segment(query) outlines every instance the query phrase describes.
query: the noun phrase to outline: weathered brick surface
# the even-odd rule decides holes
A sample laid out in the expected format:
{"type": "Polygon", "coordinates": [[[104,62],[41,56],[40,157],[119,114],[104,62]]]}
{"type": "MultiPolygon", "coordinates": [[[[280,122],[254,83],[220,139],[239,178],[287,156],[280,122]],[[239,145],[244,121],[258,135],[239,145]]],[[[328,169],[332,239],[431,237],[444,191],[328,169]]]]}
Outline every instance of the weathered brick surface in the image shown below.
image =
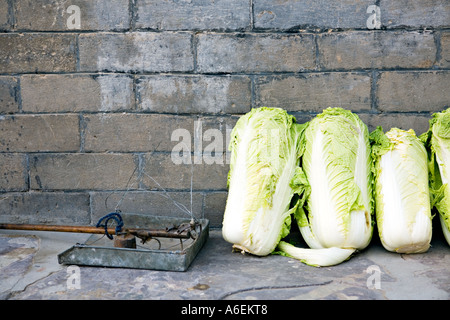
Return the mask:
{"type": "Polygon", "coordinates": [[[249,77],[235,76],[231,77],[203,76],[146,76],[138,78],[137,85],[137,91],[139,99],[138,105],[139,110],[163,113],[203,113],[222,114],[245,113],[250,111],[251,103],[251,82],[249,77]]]}
{"type": "Polygon", "coordinates": [[[90,217],[89,196],[87,193],[72,193],[50,192],[48,193],[35,192],[31,193],[10,193],[0,194],[0,222],[5,223],[20,223],[43,224],[83,225],[89,225],[91,221],[90,217]]]}
{"type": "Polygon", "coordinates": [[[256,104],[259,106],[269,106],[280,107],[290,111],[306,111],[319,112],[328,107],[343,107],[354,111],[371,110],[371,78],[369,74],[365,73],[307,73],[300,76],[268,76],[260,77],[256,83],[256,104]]]}
{"type": "Polygon", "coordinates": [[[318,35],[319,58],[321,69],[364,69],[419,68],[430,68],[434,63],[436,56],[436,46],[433,34],[429,32],[403,31],[394,32],[380,31],[373,32],[349,32],[327,33],[318,35]]]}
{"type": "Polygon", "coordinates": [[[404,114],[394,113],[392,114],[383,114],[361,115],[361,119],[368,125],[370,131],[374,130],[377,126],[381,126],[384,130],[386,132],[395,127],[405,130],[413,129],[417,136],[425,132],[429,129],[429,122],[430,118],[429,114],[418,115],[414,114],[404,114]]]}
{"type": "Polygon", "coordinates": [[[378,81],[378,101],[379,109],[384,112],[419,112],[423,111],[438,112],[446,108],[450,107],[450,92],[449,88],[450,80],[450,71],[423,71],[421,72],[382,72],[378,81]]]}
{"type": "Polygon", "coordinates": [[[381,6],[381,19],[382,25],[390,28],[401,27],[405,26],[418,28],[427,27],[432,27],[436,28],[441,27],[450,27],[450,7],[447,0],[398,0],[396,1],[382,1],[381,6]]]}
{"type": "Polygon", "coordinates": [[[365,0],[360,1],[348,0],[333,0],[324,2],[322,1],[311,0],[301,1],[291,0],[275,2],[271,0],[254,0],[255,28],[293,29],[314,28],[356,28],[354,29],[366,28],[366,21],[369,16],[366,12],[369,5],[373,5],[375,1],[365,0]]]}
{"type": "Polygon", "coordinates": [[[198,29],[207,30],[237,30],[249,27],[250,23],[250,9],[247,1],[238,0],[220,1],[201,0],[193,1],[176,1],[172,0],[168,1],[138,0],[136,3],[136,28],[147,28],[161,30],[194,30],[198,29]]]}
{"type": "Polygon", "coordinates": [[[450,32],[443,32],[441,35],[441,42],[440,61],[439,66],[445,68],[450,68],[450,32]]]}
{"type": "Polygon", "coordinates": [[[90,153],[86,154],[66,153],[61,153],[57,154],[36,154],[30,157],[30,177],[31,189],[38,190],[126,190],[128,181],[130,186],[133,185],[136,190],[137,186],[137,172],[135,169],[138,164],[137,157],[131,154],[98,154],[90,153]]]}
{"type": "Polygon", "coordinates": [[[121,199],[121,210],[144,214],[178,216],[183,214],[166,195],[190,208],[191,176],[193,207],[196,216],[209,218],[213,227],[220,227],[227,196],[226,184],[229,165],[229,135],[238,118],[252,108],[261,106],[286,108],[302,124],[327,107],[342,107],[356,112],[372,131],[380,124],[386,131],[393,127],[415,130],[418,135],[427,130],[432,113],[450,106],[448,87],[450,70],[450,7],[447,0],[378,1],[366,0],[294,1],[246,0],[194,1],[156,0],[0,0],[0,221],[11,222],[92,224],[101,216],[113,210],[121,199]],[[72,4],[81,10],[78,24],[75,11],[68,10],[72,4]],[[374,13],[381,25],[374,25],[374,13]]]}
{"type": "Polygon", "coordinates": [[[79,39],[80,70],[85,71],[115,71],[128,72],[130,71],[145,72],[193,71],[194,59],[191,44],[192,35],[188,33],[173,33],[133,32],[131,33],[100,33],[80,34],[79,39]]]}
{"type": "Polygon", "coordinates": [[[10,9],[8,0],[0,0],[0,30],[8,30],[10,27],[9,11],[10,9]]]}
{"type": "MultiPolygon", "coordinates": [[[[191,175],[192,177],[192,184],[193,190],[222,190],[226,189],[226,183],[229,166],[226,162],[225,155],[221,157],[223,164],[206,164],[202,158],[202,163],[192,165],[183,163],[177,164],[171,159],[171,154],[161,153],[145,154],[145,161],[143,169],[145,172],[142,179],[143,187],[152,190],[161,190],[160,188],[175,190],[190,190],[191,184],[191,175]]],[[[194,162],[194,157],[192,156],[190,161],[194,162]]]]}
{"type": "MultiPolygon", "coordinates": [[[[203,141],[206,139],[206,131],[212,129],[219,130],[223,138],[223,145],[225,145],[226,135],[227,129],[231,130],[237,119],[233,117],[225,117],[221,118],[209,117],[195,118],[190,116],[147,114],[102,114],[98,115],[85,115],[83,119],[85,129],[84,130],[85,139],[84,144],[85,151],[103,152],[107,151],[136,152],[162,151],[171,152],[176,145],[183,141],[186,142],[192,153],[194,149],[194,140],[197,130],[198,140],[203,141]]],[[[206,146],[210,142],[202,142],[206,146]]]]}
{"type": "Polygon", "coordinates": [[[19,111],[19,84],[17,78],[9,76],[0,76],[0,114],[10,113],[14,113],[19,111]]]}
{"type": "Polygon", "coordinates": [[[68,72],[76,70],[76,36],[72,34],[52,34],[34,33],[18,34],[6,33],[0,35],[0,65],[0,73],[31,72],[68,72]]]}
{"type": "Polygon", "coordinates": [[[28,186],[27,163],[27,159],[26,155],[18,153],[0,153],[0,191],[23,191],[27,190],[28,186]]]}
{"type": "Polygon", "coordinates": [[[133,81],[131,77],[125,75],[93,74],[89,75],[83,74],[56,75],[52,74],[48,75],[25,75],[21,77],[22,108],[24,112],[67,112],[90,111],[101,111],[103,112],[134,109],[133,81]]]}
{"type": "Polygon", "coordinates": [[[188,126],[189,127],[193,126],[191,119],[179,118],[175,116],[165,116],[138,114],[101,114],[99,115],[85,115],[83,119],[85,128],[85,138],[84,147],[86,151],[104,152],[107,151],[148,151],[159,150],[169,151],[170,147],[170,133],[178,127],[188,126]]]}
{"type": "Polygon", "coordinates": [[[315,65],[315,48],[313,36],[310,34],[287,34],[283,35],[277,34],[219,34],[207,33],[198,35],[197,57],[198,71],[207,73],[214,72],[218,73],[224,72],[297,72],[308,69],[313,69],[315,65]]]}
{"type": "Polygon", "coordinates": [[[79,124],[78,116],[73,114],[64,114],[60,115],[8,115],[0,117],[0,152],[38,152],[49,151],[53,152],[78,151],[80,147],[79,124]]]}
{"type": "Polygon", "coordinates": [[[75,30],[124,30],[129,28],[130,24],[130,16],[128,12],[129,0],[78,0],[74,1],[64,0],[54,0],[50,1],[44,0],[17,0],[15,3],[15,12],[16,26],[18,30],[25,30],[60,31],[73,30],[71,17],[74,17],[75,11],[68,7],[75,5],[80,9],[80,25],[75,30]]]}

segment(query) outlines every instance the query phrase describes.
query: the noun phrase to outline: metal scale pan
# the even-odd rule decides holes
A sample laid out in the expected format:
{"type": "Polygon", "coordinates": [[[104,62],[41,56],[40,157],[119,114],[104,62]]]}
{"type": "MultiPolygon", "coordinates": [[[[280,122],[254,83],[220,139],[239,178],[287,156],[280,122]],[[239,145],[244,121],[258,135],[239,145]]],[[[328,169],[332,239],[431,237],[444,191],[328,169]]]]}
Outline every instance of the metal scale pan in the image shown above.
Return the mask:
{"type": "MultiPolygon", "coordinates": [[[[170,238],[165,237],[152,239],[144,244],[136,243],[136,248],[127,248],[115,247],[113,242],[102,235],[94,234],[84,243],[75,245],[58,255],[58,261],[61,264],[72,265],[129,268],[174,271],[186,271],[205,243],[209,235],[209,221],[206,219],[197,219],[198,224],[194,236],[186,239],[170,238]]],[[[168,217],[137,215],[126,215],[133,218],[127,219],[127,226],[134,225],[135,228],[149,228],[162,229],[170,227],[189,223],[190,219],[168,217]],[[129,223],[131,219],[134,223],[129,223]]]]}

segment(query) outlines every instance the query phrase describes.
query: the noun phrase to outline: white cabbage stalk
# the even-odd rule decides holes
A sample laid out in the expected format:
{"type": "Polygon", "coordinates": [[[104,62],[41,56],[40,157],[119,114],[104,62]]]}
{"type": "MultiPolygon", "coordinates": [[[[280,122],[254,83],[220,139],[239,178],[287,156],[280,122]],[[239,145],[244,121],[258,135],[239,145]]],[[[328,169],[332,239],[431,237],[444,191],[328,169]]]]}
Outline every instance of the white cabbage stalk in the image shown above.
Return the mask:
{"type": "Polygon", "coordinates": [[[346,260],[354,253],[355,249],[345,249],[334,247],[322,249],[310,249],[300,248],[290,244],[284,241],[279,242],[278,249],[282,251],[282,255],[295,258],[308,265],[312,266],[323,267],[336,265],[341,263],[346,260]]]}
{"type": "Polygon", "coordinates": [[[406,131],[395,128],[384,134],[380,126],[371,134],[375,164],[375,185],[376,217],[379,234],[382,244],[388,251],[403,253],[417,253],[426,252],[430,245],[432,230],[432,222],[428,181],[427,153],[423,144],[415,134],[413,130],[406,131]]]}
{"type": "Polygon", "coordinates": [[[295,215],[299,228],[304,239],[311,249],[300,249],[284,242],[280,243],[279,249],[287,255],[296,258],[309,265],[318,266],[325,266],[338,264],[349,258],[354,251],[364,249],[370,242],[373,231],[373,222],[372,173],[371,169],[372,163],[369,135],[367,127],[355,113],[339,108],[329,108],[309,122],[304,135],[305,150],[302,159],[302,167],[309,183],[305,205],[296,209],[295,215]]]}
{"type": "Polygon", "coordinates": [[[429,153],[429,171],[430,189],[433,199],[432,204],[439,212],[440,221],[444,236],[450,246],[450,108],[439,113],[435,113],[430,121],[430,127],[429,131],[421,136],[426,146],[429,153]]]}
{"type": "Polygon", "coordinates": [[[286,236],[290,230],[292,209],[290,209],[291,200],[296,190],[296,181],[301,180],[302,171],[298,168],[300,153],[299,153],[302,126],[295,123],[295,118],[280,108],[268,108],[262,107],[251,111],[238,120],[231,134],[230,150],[231,154],[228,182],[229,191],[224,215],[222,233],[225,240],[233,244],[234,248],[256,255],[263,256],[273,252],[281,238],[286,236]]]}

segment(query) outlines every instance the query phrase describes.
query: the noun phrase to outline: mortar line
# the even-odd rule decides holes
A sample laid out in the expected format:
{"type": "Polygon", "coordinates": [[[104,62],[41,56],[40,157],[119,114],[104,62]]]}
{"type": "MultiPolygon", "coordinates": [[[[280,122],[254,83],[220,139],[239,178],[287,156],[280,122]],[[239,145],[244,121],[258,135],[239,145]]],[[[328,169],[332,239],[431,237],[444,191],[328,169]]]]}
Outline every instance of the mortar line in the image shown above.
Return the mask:
{"type": "Polygon", "coordinates": [[[257,96],[256,89],[256,76],[252,75],[251,77],[250,75],[250,106],[251,108],[255,108],[257,107],[256,104],[257,99],[256,94],[257,96]]]}
{"type": "Polygon", "coordinates": [[[44,34],[91,34],[126,34],[132,32],[171,33],[201,33],[234,34],[242,33],[255,34],[279,34],[283,35],[292,34],[301,34],[308,33],[315,34],[334,33],[357,32],[371,33],[376,32],[396,32],[400,31],[413,32],[421,32],[425,30],[428,32],[449,31],[450,27],[444,26],[437,27],[429,26],[398,26],[390,28],[374,29],[369,29],[363,26],[359,28],[341,28],[323,27],[307,25],[299,25],[286,29],[264,28],[256,28],[252,25],[250,30],[242,29],[198,29],[194,28],[188,29],[168,29],[140,28],[132,27],[117,29],[87,29],[74,31],[72,30],[49,30],[27,29],[22,29],[2,30],[2,34],[27,34],[31,33],[44,34]]]}
{"type": "Polygon", "coordinates": [[[439,69],[439,64],[441,63],[442,55],[442,49],[441,44],[442,32],[440,31],[434,33],[434,38],[435,42],[436,50],[435,64],[432,67],[432,68],[439,69]]]}
{"type": "Polygon", "coordinates": [[[319,36],[320,35],[316,34],[314,36],[315,55],[315,70],[319,70],[321,69],[319,53],[319,42],[318,38],[319,36]]]}
{"type": "Polygon", "coordinates": [[[78,116],[79,124],[79,130],[80,144],[79,153],[84,153],[85,151],[85,131],[86,127],[83,114],[84,113],[80,113],[78,116]]]}
{"type": "Polygon", "coordinates": [[[78,34],[76,34],[75,37],[75,57],[76,61],[75,68],[78,73],[81,69],[80,64],[80,52],[79,39],[80,35],[78,34]]]}
{"type": "Polygon", "coordinates": [[[109,75],[121,75],[141,77],[152,76],[175,76],[187,76],[223,77],[232,76],[240,77],[261,76],[296,76],[304,74],[337,73],[369,73],[373,71],[384,72],[388,72],[392,71],[399,72],[413,72],[450,71],[450,67],[428,68],[406,67],[393,67],[391,68],[367,68],[345,69],[307,69],[300,71],[263,71],[257,72],[253,71],[223,72],[208,72],[196,73],[192,71],[176,71],[164,72],[142,71],[136,72],[113,70],[83,71],[51,72],[42,71],[37,74],[32,71],[20,72],[0,72],[0,76],[13,76],[42,75],[109,75]]]}
{"type": "Polygon", "coordinates": [[[17,89],[15,93],[18,105],[18,113],[23,113],[23,109],[22,94],[22,89],[21,76],[17,76],[17,89]]]}
{"type": "Polygon", "coordinates": [[[249,6],[250,22],[250,27],[249,25],[251,31],[255,30],[254,23],[254,5],[253,0],[249,0],[249,6]]]}
{"type": "Polygon", "coordinates": [[[129,5],[128,3],[129,11],[129,17],[130,21],[129,25],[129,29],[128,29],[130,32],[135,30],[136,16],[136,9],[135,5],[137,0],[129,0],[129,5]]]}
{"type": "Polygon", "coordinates": [[[26,180],[26,188],[25,192],[30,192],[31,190],[31,177],[30,160],[30,155],[27,153],[25,153],[25,162],[26,180]]]}
{"type": "Polygon", "coordinates": [[[16,1],[12,0],[9,0],[7,1],[8,5],[8,16],[7,20],[12,30],[15,31],[16,27],[15,9],[15,5],[16,1]]]}
{"type": "Polygon", "coordinates": [[[136,75],[131,75],[132,79],[132,87],[133,105],[131,109],[132,110],[136,111],[134,112],[139,112],[140,110],[140,94],[137,89],[137,82],[138,80],[136,75]]]}
{"type": "Polygon", "coordinates": [[[198,34],[194,32],[191,37],[191,49],[193,56],[193,68],[192,73],[197,74],[201,74],[199,73],[198,72],[198,44],[199,40],[197,35],[198,34]]]}
{"type": "Polygon", "coordinates": [[[377,98],[378,82],[379,73],[375,70],[373,70],[371,74],[371,87],[370,91],[371,107],[371,113],[378,113],[378,102],[377,98]]]}

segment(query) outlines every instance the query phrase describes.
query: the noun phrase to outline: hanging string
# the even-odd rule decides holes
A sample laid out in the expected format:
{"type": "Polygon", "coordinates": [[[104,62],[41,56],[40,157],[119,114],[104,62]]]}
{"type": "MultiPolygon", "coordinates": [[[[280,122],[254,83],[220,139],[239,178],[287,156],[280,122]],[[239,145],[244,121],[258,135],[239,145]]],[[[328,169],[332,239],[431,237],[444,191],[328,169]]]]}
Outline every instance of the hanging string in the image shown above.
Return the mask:
{"type": "MultiPolygon", "coordinates": [[[[162,196],[169,200],[182,212],[186,214],[190,217],[192,221],[196,222],[197,220],[193,214],[193,165],[191,162],[190,192],[190,210],[183,204],[173,199],[170,195],[168,191],[164,188],[151,176],[143,170],[138,174],[136,181],[139,181],[143,174],[150,179],[156,184],[159,189],[163,191],[162,196]]],[[[120,207],[125,197],[135,184],[136,182],[130,183],[139,166],[136,166],[133,171],[128,180],[126,186],[126,190],[122,194],[121,198],[120,198],[115,207],[115,212],[121,212],[120,207]]],[[[113,192],[107,196],[105,200],[105,205],[107,208],[107,203],[108,199],[113,192]]]]}
{"type": "Polygon", "coordinates": [[[195,217],[193,216],[192,209],[192,188],[191,191],[191,211],[188,210],[185,205],[171,198],[169,194],[166,189],[165,189],[151,176],[144,171],[143,170],[143,174],[153,181],[158,187],[160,189],[164,192],[162,195],[163,196],[168,199],[172,201],[176,207],[180,209],[183,212],[189,215],[191,218],[195,220],[195,217]]]}
{"type": "MultiPolygon", "coordinates": [[[[117,203],[115,207],[115,211],[118,212],[120,212],[120,210],[119,208],[125,196],[131,189],[134,185],[135,183],[133,182],[128,188],[128,186],[138,167],[136,166],[128,180],[126,185],[127,189],[126,190],[122,195],[122,196],[117,203]]],[[[136,181],[140,181],[139,180],[140,175],[139,175],[136,180],[136,181]]],[[[105,204],[107,200],[108,199],[105,199],[105,204]]]]}

